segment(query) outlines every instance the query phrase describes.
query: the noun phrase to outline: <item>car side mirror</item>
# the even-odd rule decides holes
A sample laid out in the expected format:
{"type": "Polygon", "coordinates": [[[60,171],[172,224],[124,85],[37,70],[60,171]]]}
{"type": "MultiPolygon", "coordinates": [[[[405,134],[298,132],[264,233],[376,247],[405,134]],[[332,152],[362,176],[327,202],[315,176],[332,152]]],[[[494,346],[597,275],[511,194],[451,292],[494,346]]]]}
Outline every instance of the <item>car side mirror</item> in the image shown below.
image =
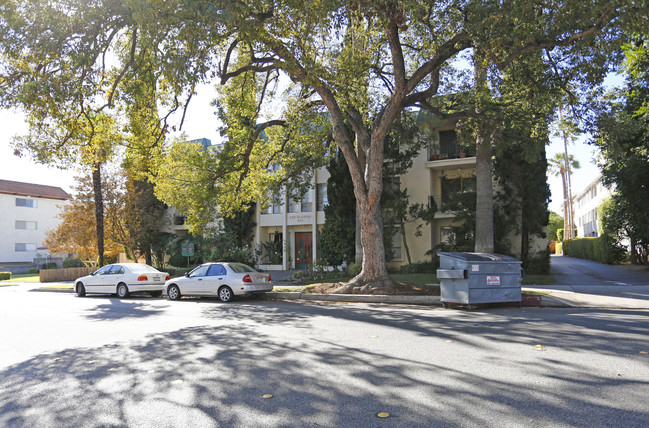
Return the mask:
{"type": "Polygon", "coordinates": [[[92,276],[95,276],[96,272],[93,272],[89,274],[92,276]]]}
{"type": "Polygon", "coordinates": [[[185,277],[189,277],[190,275],[189,271],[188,273],[187,271],[184,275],[185,277]]]}

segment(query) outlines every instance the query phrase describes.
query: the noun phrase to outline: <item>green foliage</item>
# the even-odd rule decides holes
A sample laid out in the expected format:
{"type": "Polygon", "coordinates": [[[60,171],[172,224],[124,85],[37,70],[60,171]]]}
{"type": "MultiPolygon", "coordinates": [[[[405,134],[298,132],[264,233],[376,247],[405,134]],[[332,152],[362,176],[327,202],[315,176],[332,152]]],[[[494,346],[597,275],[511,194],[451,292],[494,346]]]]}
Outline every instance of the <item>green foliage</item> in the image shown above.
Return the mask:
{"type": "Polygon", "coordinates": [[[229,232],[233,235],[237,246],[239,247],[243,247],[251,245],[253,240],[256,224],[255,219],[256,207],[256,203],[252,203],[244,210],[223,218],[223,227],[224,231],[229,232]]]}
{"type": "Polygon", "coordinates": [[[618,239],[627,237],[631,244],[631,262],[636,263],[646,263],[649,252],[649,221],[647,221],[646,208],[649,202],[649,155],[649,76],[646,71],[649,64],[649,44],[642,36],[625,47],[626,61],[626,86],[622,89],[608,94],[600,100],[598,116],[596,122],[597,129],[594,141],[600,149],[600,158],[599,165],[602,171],[604,184],[615,189],[612,199],[613,209],[607,209],[604,221],[607,234],[618,239]]]}
{"type": "Polygon", "coordinates": [[[68,257],[63,260],[62,265],[63,268],[68,268],[83,267],[85,266],[82,260],[77,257],[68,257]]]}
{"type": "Polygon", "coordinates": [[[175,253],[170,256],[168,262],[169,265],[177,268],[182,267],[188,267],[188,258],[185,256],[183,256],[179,253],[175,253]]]}
{"type": "Polygon", "coordinates": [[[347,271],[350,275],[354,276],[359,275],[362,269],[362,264],[358,263],[352,263],[347,266],[347,271]]]}
{"type": "Polygon", "coordinates": [[[27,272],[29,274],[35,274],[39,273],[39,270],[36,268],[29,268],[27,272]]]}
{"type": "Polygon", "coordinates": [[[562,241],[558,237],[557,233],[559,229],[563,229],[564,219],[558,214],[552,211],[549,214],[547,230],[548,241],[562,241]]]}
{"type": "Polygon", "coordinates": [[[521,258],[522,262],[522,268],[526,274],[543,275],[549,274],[550,270],[550,254],[549,250],[545,250],[532,255],[528,254],[526,258],[521,258]]]}
{"type": "Polygon", "coordinates": [[[274,241],[266,241],[261,244],[262,248],[262,257],[259,263],[266,264],[282,264],[283,254],[283,248],[281,239],[274,241]]]}
{"type": "Polygon", "coordinates": [[[325,222],[319,236],[319,256],[331,266],[339,266],[344,262],[349,263],[354,260],[355,252],[356,205],[351,177],[346,163],[340,152],[331,153],[327,169],[330,174],[327,184],[328,205],[324,207],[325,222]]]}
{"type": "Polygon", "coordinates": [[[436,274],[436,270],[438,269],[439,265],[438,261],[436,262],[417,262],[400,266],[400,273],[405,274],[420,274],[425,273],[436,274]]]}
{"type": "Polygon", "coordinates": [[[602,263],[611,264],[618,263],[626,259],[626,250],[608,236],[603,236],[596,238],[579,238],[563,242],[563,253],[568,256],[592,260],[602,263]]]}
{"type": "Polygon", "coordinates": [[[11,279],[12,273],[10,272],[0,272],[0,280],[7,280],[11,279]]]}

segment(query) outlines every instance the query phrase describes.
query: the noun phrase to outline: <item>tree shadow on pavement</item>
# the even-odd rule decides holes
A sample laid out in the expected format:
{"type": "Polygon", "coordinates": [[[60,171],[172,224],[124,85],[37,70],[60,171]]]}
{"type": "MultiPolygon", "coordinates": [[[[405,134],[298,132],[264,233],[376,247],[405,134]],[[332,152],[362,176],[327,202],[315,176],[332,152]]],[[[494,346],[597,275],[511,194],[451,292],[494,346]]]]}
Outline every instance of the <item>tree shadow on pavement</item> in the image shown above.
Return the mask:
{"type": "Polygon", "coordinates": [[[557,324],[539,315],[516,315],[516,311],[499,310],[495,313],[449,313],[444,311],[380,310],[364,306],[357,307],[311,304],[213,304],[203,309],[203,316],[209,317],[259,323],[267,327],[280,322],[294,329],[311,328],[314,334],[290,340],[280,334],[272,335],[248,324],[210,325],[182,328],[168,333],[151,335],[140,341],[93,348],[73,348],[54,354],[42,354],[0,371],[0,426],[174,426],[375,426],[414,427],[484,425],[490,426],[537,425],[554,426],[645,425],[649,415],[646,407],[632,404],[644,402],[649,390],[649,380],[629,379],[594,371],[585,365],[531,350],[532,343],[551,338],[570,353],[603,349],[613,333],[634,331],[615,340],[615,348],[604,352],[630,352],[647,341],[647,314],[619,312],[613,321],[602,319],[599,327],[587,327],[586,318],[598,320],[601,311],[564,311],[558,319],[565,324],[557,342],[557,324]],[[345,332],[318,332],[320,317],[357,321],[370,330],[376,323],[422,341],[432,341],[433,353],[422,359],[414,350],[388,351],[379,341],[354,345],[331,339],[345,332]],[[493,351],[505,343],[522,349],[521,355],[502,356],[493,351]],[[389,419],[378,419],[377,412],[390,412],[389,419]],[[463,355],[468,346],[476,349],[476,355],[463,355]],[[525,379],[513,374],[523,366],[525,379]],[[636,327],[640,320],[634,317],[644,317],[645,327],[636,327]]]}

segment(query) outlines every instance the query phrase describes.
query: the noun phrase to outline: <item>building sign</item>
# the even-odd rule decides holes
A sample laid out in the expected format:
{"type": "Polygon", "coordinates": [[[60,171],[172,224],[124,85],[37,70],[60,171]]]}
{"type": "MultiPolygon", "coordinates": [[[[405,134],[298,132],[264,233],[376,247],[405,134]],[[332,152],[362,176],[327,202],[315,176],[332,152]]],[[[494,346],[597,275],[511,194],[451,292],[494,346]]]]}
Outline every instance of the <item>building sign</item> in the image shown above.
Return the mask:
{"type": "Polygon", "coordinates": [[[487,276],[487,285],[493,286],[497,286],[501,285],[500,276],[487,276]]]}
{"type": "Polygon", "coordinates": [[[188,243],[183,243],[181,246],[181,252],[182,256],[190,257],[194,255],[194,244],[190,242],[188,243]]]}
{"type": "Polygon", "coordinates": [[[313,215],[310,213],[305,213],[301,214],[289,214],[287,218],[287,222],[292,225],[299,224],[311,224],[313,221],[313,215]]]}

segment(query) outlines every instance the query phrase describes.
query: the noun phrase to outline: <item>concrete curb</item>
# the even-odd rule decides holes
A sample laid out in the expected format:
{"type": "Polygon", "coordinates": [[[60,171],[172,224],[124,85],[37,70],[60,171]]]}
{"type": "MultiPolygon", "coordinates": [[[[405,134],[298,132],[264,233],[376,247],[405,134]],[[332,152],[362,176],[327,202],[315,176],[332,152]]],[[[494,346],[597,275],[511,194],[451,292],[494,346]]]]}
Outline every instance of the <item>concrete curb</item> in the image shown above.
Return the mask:
{"type": "Polygon", "coordinates": [[[424,305],[440,305],[441,301],[439,296],[396,295],[369,295],[347,294],[320,294],[293,292],[273,292],[271,293],[266,293],[263,298],[266,300],[299,300],[322,301],[337,302],[360,303],[380,303],[401,304],[424,305]]]}

